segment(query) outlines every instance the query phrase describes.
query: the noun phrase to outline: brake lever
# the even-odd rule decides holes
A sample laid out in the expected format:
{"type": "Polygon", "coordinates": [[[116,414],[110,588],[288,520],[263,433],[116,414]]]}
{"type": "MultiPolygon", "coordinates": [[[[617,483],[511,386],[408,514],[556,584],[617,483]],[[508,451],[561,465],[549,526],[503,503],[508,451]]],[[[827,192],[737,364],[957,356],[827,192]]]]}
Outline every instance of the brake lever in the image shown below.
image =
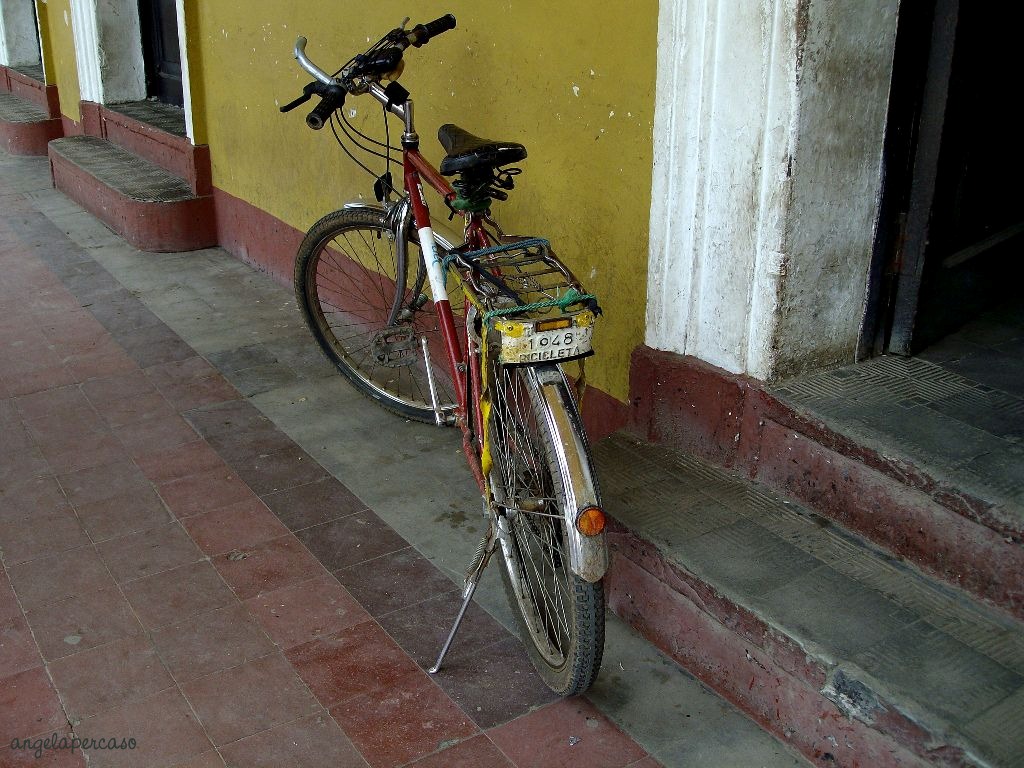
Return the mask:
{"type": "Polygon", "coordinates": [[[303,94],[291,102],[279,108],[280,113],[286,113],[296,108],[309,100],[314,93],[318,93],[322,86],[316,80],[303,87],[303,94]]]}

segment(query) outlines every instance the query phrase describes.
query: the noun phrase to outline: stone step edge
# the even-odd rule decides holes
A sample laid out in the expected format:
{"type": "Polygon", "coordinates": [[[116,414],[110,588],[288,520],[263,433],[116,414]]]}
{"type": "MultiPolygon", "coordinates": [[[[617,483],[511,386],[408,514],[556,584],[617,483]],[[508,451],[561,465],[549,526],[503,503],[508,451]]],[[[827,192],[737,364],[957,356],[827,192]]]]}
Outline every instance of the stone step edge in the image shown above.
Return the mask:
{"type": "Polygon", "coordinates": [[[186,137],[175,135],[121,113],[112,107],[83,100],[80,104],[83,128],[86,134],[102,138],[152,163],[185,180],[197,196],[212,195],[212,167],[208,145],[195,145],[186,137]]]}
{"type": "Polygon", "coordinates": [[[988,765],[966,743],[948,733],[940,719],[889,696],[884,685],[852,664],[832,665],[814,657],[812,651],[693,574],[666,559],[655,544],[615,521],[608,532],[613,564],[606,580],[608,604],[611,610],[697,678],[745,712],[762,727],[815,762],[845,766],[870,765],[879,768],[936,765],[952,767],[988,765]]]}
{"type": "Polygon", "coordinates": [[[131,245],[141,251],[158,252],[176,252],[191,251],[215,246],[217,242],[217,229],[212,195],[200,196],[169,202],[156,202],[135,200],[116,189],[61,154],[55,144],[50,144],[48,154],[54,186],[102,221],[131,245]]]}
{"type": "MultiPolygon", "coordinates": [[[[45,116],[41,119],[23,120],[8,120],[0,115],[0,148],[12,155],[26,155],[39,156],[46,155],[48,142],[63,136],[63,123],[61,119],[45,116]]],[[[11,97],[31,105],[46,116],[46,111],[36,103],[12,93],[11,97]]]]}
{"type": "Polygon", "coordinates": [[[56,85],[48,85],[13,68],[5,65],[0,65],[0,84],[9,92],[18,97],[35,104],[48,113],[51,119],[61,119],[58,91],[56,85]]]}
{"type": "Polygon", "coordinates": [[[936,577],[965,590],[1019,619],[1024,619],[1024,571],[1008,583],[1002,563],[1019,561],[1024,554],[1024,531],[995,514],[991,504],[943,484],[905,459],[885,456],[830,428],[827,424],[784,403],[767,391],[763,382],[722,370],[697,359],[640,345],[632,354],[629,397],[634,406],[632,429],[641,439],[692,455],[733,470],[795,500],[936,577]],[[879,508],[892,510],[888,515],[878,515],[879,508]]]}

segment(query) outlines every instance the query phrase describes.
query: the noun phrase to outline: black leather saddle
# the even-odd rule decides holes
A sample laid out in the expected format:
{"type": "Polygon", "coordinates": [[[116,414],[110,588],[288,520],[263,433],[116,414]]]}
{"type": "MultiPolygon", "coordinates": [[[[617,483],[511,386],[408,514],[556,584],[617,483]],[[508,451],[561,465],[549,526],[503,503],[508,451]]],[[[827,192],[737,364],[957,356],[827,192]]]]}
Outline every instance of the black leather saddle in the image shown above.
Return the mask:
{"type": "Polygon", "coordinates": [[[453,124],[445,124],[438,129],[438,138],[446,152],[446,156],[441,163],[439,169],[442,174],[448,176],[465,171],[491,169],[527,158],[527,150],[522,144],[516,143],[495,141],[478,137],[453,124]]]}

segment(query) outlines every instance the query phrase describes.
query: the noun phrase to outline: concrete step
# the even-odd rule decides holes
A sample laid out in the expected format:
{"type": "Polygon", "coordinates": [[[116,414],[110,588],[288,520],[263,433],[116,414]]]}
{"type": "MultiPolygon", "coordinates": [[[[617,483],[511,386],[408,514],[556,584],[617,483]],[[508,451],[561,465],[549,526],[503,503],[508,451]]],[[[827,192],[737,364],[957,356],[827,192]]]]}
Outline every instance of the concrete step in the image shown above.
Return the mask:
{"type": "Polygon", "coordinates": [[[17,97],[34,104],[44,110],[49,118],[61,119],[58,92],[56,86],[46,84],[41,66],[35,65],[12,67],[0,65],[0,90],[6,91],[17,97]]]}
{"type": "Polygon", "coordinates": [[[102,138],[152,163],[185,180],[194,194],[201,196],[212,194],[212,183],[209,147],[205,145],[194,145],[187,136],[184,111],[178,107],[150,100],[105,105],[88,102],[81,103],[84,130],[86,134],[102,138]]]}
{"type": "Polygon", "coordinates": [[[58,118],[51,118],[46,110],[34,103],[9,93],[0,93],[0,149],[15,155],[46,155],[48,142],[63,135],[62,121],[58,118]]]}
{"type": "Polygon", "coordinates": [[[197,196],[184,179],[106,140],[92,136],[75,136],[52,141],[49,145],[50,167],[55,186],[103,221],[132,245],[141,250],[164,252],[196,250],[216,245],[216,232],[212,195],[197,196]]]}
{"type": "Polygon", "coordinates": [[[792,498],[930,573],[1024,620],[1024,372],[1019,346],[1024,337],[1009,345],[997,363],[966,359],[960,368],[933,360],[884,356],[850,366],[785,381],[773,386],[721,370],[694,359],[642,347],[634,354],[631,399],[636,404],[635,429],[643,438],[736,470],[792,498]]]}
{"type": "Polygon", "coordinates": [[[898,560],[827,519],[736,474],[618,433],[594,446],[607,509],[619,523],[610,535],[614,556],[608,585],[611,608],[697,677],[818,764],[888,766],[931,765],[1024,765],[1024,624],[898,560]]]}

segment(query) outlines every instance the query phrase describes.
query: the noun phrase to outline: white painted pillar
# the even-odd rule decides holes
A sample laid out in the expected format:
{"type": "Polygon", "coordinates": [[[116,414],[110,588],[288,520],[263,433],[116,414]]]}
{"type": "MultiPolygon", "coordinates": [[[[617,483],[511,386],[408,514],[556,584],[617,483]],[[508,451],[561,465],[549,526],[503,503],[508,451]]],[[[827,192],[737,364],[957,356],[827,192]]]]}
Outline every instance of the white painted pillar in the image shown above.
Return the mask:
{"type": "Polygon", "coordinates": [[[866,0],[856,5],[835,0],[663,0],[660,7],[646,342],[649,346],[696,357],[727,370],[767,380],[796,369],[852,360],[861,318],[881,178],[880,165],[898,0],[866,0]]]}
{"type": "Polygon", "coordinates": [[[186,134],[190,141],[195,145],[193,116],[191,98],[189,58],[189,51],[187,43],[186,18],[185,0],[176,0],[176,9],[183,94],[183,101],[185,118],[186,134]]]}
{"type": "Polygon", "coordinates": [[[11,66],[40,65],[39,37],[31,0],[0,0],[0,64],[11,66]]]}
{"type": "Polygon", "coordinates": [[[83,100],[99,103],[112,103],[145,99],[146,93],[138,5],[130,0],[71,0],[73,30],[81,96],[83,100]]]}

